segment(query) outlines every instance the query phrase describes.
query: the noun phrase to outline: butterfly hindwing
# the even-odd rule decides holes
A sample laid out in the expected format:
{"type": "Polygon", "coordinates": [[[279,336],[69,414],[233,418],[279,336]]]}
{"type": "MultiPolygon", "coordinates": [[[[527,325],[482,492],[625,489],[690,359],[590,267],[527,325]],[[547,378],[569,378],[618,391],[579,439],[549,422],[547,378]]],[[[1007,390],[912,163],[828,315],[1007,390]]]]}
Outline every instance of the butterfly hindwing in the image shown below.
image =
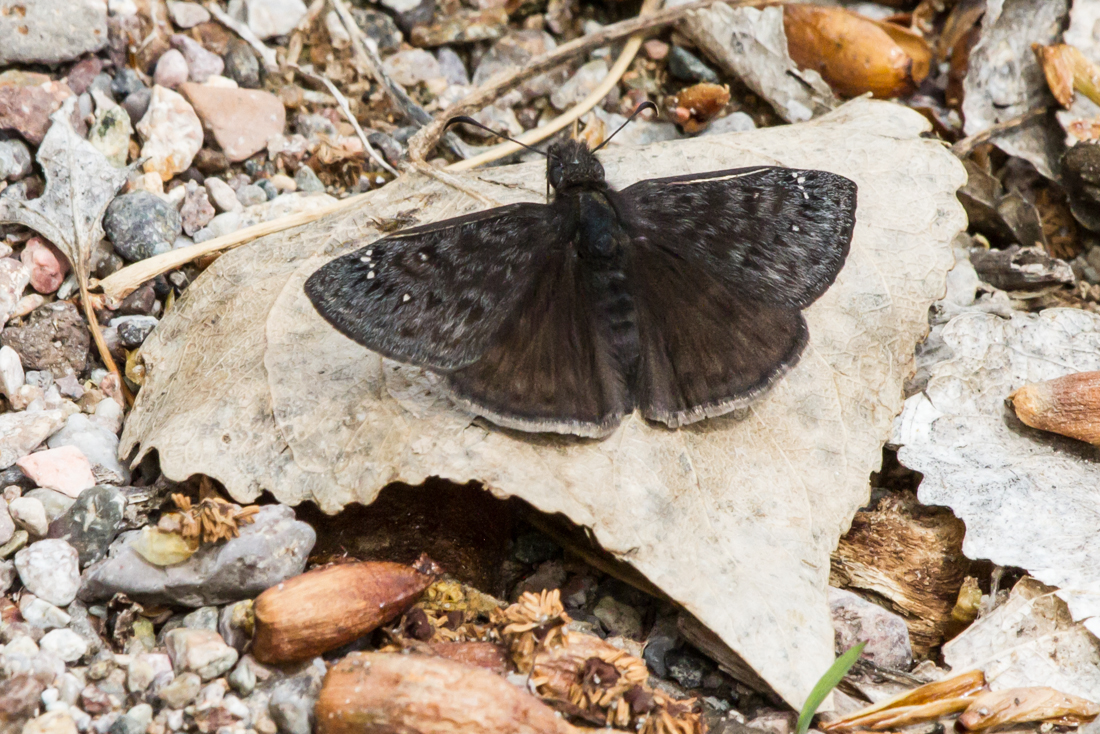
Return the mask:
{"type": "Polygon", "coordinates": [[[613,429],[633,406],[629,390],[613,357],[606,331],[594,322],[603,314],[594,306],[591,273],[585,269],[572,246],[556,252],[543,263],[536,288],[523,303],[478,362],[447,374],[448,387],[459,403],[505,427],[529,431],[550,431],[600,437],[613,429]]]}
{"type": "Polygon", "coordinates": [[[318,312],[341,333],[383,356],[440,370],[458,369],[477,361],[491,344],[496,334],[533,289],[543,262],[564,243],[561,228],[556,225],[549,205],[515,204],[411,229],[377,240],[356,251],[328,262],[308,278],[304,289],[318,312]]]}
{"type": "Polygon", "coordinates": [[[668,256],[664,251],[642,242],[632,253],[630,275],[635,296],[641,352],[637,392],[638,405],[645,417],[675,427],[725,413],[747,404],[770,386],[797,361],[808,339],[807,325],[798,308],[770,304],[735,293],[717,279],[688,260],[668,256]]]}
{"type": "Polygon", "coordinates": [[[857,187],[849,179],[829,172],[769,167],[755,167],[676,177],[644,180],[618,192],[608,193],[635,242],[648,242],[676,257],[681,257],[738,292],[739,296],[775,305],[804,308],[818,298],[832,283],[847,257],[853,229],[857,187]]]}

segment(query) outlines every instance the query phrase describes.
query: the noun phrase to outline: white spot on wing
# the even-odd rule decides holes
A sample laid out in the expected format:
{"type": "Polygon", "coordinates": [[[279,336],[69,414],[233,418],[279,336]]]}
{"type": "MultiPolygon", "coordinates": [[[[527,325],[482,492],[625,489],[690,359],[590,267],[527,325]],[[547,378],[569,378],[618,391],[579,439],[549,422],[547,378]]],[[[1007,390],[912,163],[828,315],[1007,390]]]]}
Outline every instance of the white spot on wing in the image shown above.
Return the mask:
{"type": "Polygon", "coordinates": [[[368,272],[367,276],[366,276],[368,280],[371,280],[375,278],[375,271],[372,270],[368,272]]]}
{"type": "Polygon", "coordinates": [[[405,293],[402,298],[402,302],[407,302],[411,300],[411,296],[409,293],[405,293]]]}

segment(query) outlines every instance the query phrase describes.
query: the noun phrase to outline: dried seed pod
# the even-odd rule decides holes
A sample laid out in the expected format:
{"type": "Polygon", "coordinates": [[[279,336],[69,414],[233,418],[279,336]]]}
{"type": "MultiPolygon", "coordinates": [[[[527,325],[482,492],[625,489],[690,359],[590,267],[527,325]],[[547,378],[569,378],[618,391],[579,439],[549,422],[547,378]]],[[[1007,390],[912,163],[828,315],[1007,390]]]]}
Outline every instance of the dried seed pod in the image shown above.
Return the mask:
{"type": "Polygon", "coordinates": [[[730,100],[729,86],[710,83],[700,83],[682,90],[669,100],[670,115],[675,122],[681,125],[685,132],[693,134],[706,128],[712,118],[722,111],[730,100]]]}
{"type": "Polygon", "coordinates": [[[303,574],[268,589],[255,600],[254,609],[256,629],[251,653],[261,663],[278,663],[306,659],[348,643],[398,616],[411,606],[433,579],[405,565],[386,562],[362,562],[332,566],[303,574]]]}
{"type": "Polygon", "coordinates": [[[440,658],[412,654],[372,653],[352,653],[331,669],[326,677],[315,708],[318,734],[388,734],[392,732],[435,734],[577,734],[578,730],[563,720],[550,708],[532,696],[489,671],[440,658]]]}
{"type": "Polygon", "coordinates": [[[875,21],[843,8],[793,4],[784,6],[784,24],[791,58],[800,66],[818,71],[829,85],[840,95],[851,97],[870,92],[877,98],[891,98],[911,94],[928,74],[932,57],[931,49],[921,36],[896,25],[875,21]]]}
{"type": "Polygon", "coordinates": [[[1049,687],[1026,687],[1009,689],[986,693],[977,697],[958,719],[958,724],[969,730],[982,730],[1005,725],[1041,721],[1049,721],[1058,725],[1076,726],[1095,719],[1100,712],[1100,706],[1084,698],[1061,692],[1049,687]]]}
{"type": "Polygon", "coordinates": [[[1031,427],[1064,435],[1094,444],[1100,444],[1100,372],[1080,372],[1043,382],[1027,384],[1009,395],[1017,416],[1022,422],[1031,427]]]}

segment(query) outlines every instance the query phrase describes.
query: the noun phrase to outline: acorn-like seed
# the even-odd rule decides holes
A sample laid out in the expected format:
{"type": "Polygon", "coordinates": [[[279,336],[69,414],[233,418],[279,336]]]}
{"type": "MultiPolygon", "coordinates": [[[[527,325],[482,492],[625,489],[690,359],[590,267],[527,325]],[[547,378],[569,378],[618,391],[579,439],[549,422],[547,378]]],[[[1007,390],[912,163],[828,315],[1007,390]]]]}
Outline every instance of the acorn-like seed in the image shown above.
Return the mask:
{"type": "Polygon", "coordinates": [[[254,602],[255,632],[251,653],[258,661],[271,664],[308,659],[353,641],[400,615],[409,608],[432,581],[432,577],[407,566],[386,562],[360,562],[333,566],[308,572],[272,587],[261,594],[254,602]]]}
{"type": "Polygon", "coordinates": [[[1063,376],[1049,381],[1027,384],[1009,395],[1018,418],[1028,426],[1100,445],[1100,372],[1081,372],[1063,376]]]}

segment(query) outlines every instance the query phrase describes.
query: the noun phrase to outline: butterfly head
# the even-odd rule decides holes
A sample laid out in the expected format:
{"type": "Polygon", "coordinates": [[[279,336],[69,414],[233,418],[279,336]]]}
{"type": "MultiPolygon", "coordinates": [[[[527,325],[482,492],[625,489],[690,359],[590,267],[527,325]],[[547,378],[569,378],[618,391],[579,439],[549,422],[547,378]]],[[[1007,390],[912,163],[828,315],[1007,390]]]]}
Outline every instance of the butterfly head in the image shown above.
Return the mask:
{"type": "Polygon", "coordinates": [[[594,154],[583,140],[567,140],[549,145],[547,153],[548,161],[547,175],[549,183],[556,190],[578,187],[602,187],[606,185],[604,169],[594,154]]]}

